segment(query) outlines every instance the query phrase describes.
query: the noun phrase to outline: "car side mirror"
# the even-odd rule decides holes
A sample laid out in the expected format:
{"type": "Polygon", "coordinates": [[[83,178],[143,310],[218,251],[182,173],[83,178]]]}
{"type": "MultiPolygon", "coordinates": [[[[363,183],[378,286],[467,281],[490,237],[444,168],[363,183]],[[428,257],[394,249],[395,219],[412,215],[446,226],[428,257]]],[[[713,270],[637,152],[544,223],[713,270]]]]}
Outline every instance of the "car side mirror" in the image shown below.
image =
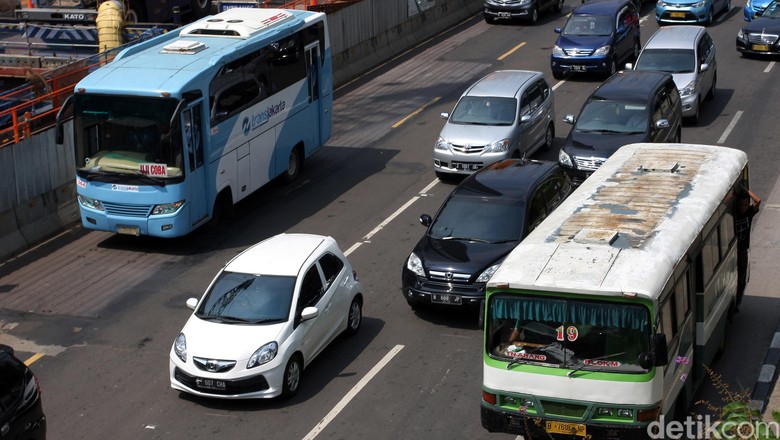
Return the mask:
{"type": "Polygon", "coordinates": [[[450,118],[449,117],[449,113],[447,112],[444,112],[440,113],[441,118],[446,119],[450,118]]]}
{"type": "Polygon", "coordinates": [[[188,298],[186,302],[186,306],[190,309],[194,311],[196,308],[198,304],[198,299],[196,298],[188,298]]]}
{"type": "Polygon", "coordinates": [[[670,124],[668,120],[666,119],[660,119],[656,121],[655,122],[655,127],[658,129],[662,129],[669,128],[670,126],[670,124]]]}
{"type": "Polygon", "coordinates": [[[422,225],[426,227],[429,227],[432,223],[432,218],[430,215],[426,214],[422,214],[419,220],[422,225]]]}
{"type": "Polygon", "coordinates": [[[301,313],[301,322],[303,322],[314,318],[318,316],[319,312],[319,310],[315,307],[311,306],[303,309],[301,313]]]}
{"type": "Polygon", "coordinates": [[[531,115],[524,115],[520,118],[520,122],[522,123],[526,123],[530,121],[531,121],[531,115]]]}
{"type": "Polygon", "coordinates": [[[628,70],[633,70],[633,64],[631,63],[626,63],[625,65],[625,69],[628,70]]]}
{"type": "Polygon", "coordinates": [[[568,114],[564,116],[563,121],[563,122],[573,125],[576,121],[576,119],[574,115],[572,114],[568,114]]]}
{"type": "Polygon", "coordinates": [[[555,33],[560,34],[562,32],[562,28],[558,27],[555,27],[554,30],[555,33]]]}
{"type": "Polygon", "coordinates": [[[700,66],[700,72],[704,72],[708,70],[709,68],[709,64],[707,63],[702,63],[700,66]]]}

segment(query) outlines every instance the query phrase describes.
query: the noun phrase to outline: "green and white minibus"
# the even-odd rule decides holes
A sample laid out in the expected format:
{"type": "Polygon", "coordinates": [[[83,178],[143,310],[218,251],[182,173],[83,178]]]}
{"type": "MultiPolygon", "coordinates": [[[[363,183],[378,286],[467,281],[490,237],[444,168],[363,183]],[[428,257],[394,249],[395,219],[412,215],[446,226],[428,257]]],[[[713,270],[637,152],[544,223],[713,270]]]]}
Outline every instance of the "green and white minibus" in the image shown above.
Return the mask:
{"type": "Polygon", "coordinates": [[[733,194],[741,187],[748,187],[748,159],[743,151],[718,146],[649,143],[625,145],[612,156],[509,254],[487,285],[483,362],[482,426],[490,431],[523,434],[526,439],[571,438],[617,439],[648,438],[648,425],[662,416],[667,420],[687,414],[694,391],[705,377],[704,367],[712,363],[723,348],[727,322],[736,309],[737,268],[733,194]]]}

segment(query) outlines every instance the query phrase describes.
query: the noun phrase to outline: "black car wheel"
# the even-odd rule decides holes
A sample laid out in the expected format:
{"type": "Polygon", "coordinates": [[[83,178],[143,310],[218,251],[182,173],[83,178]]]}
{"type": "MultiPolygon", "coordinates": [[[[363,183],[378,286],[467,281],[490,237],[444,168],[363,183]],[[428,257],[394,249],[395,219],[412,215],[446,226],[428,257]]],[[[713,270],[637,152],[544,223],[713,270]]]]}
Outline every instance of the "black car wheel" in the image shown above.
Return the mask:
{"type": "Polygon", "coordinates": [[[715,96],[716,90],[717,76],[717,72],[713,75],[713,79],[711,87],[706,97],[707,100],[713,100],[715,96]]]}
{"type": "Polygon", "coordinates": [[[553,7],[553,11],[557,13],[557,12],[561,12],[563,7],[564,1],[565,0],[558,0],[554,6],[553,7]]]}
{"type": "Polygon", "coordinates": [[[529,23],[532,24],[536,24],[538,20],[539,16],[539,10],[538,6],[535,2],[530,12],[529,19],[529,23]]]}
{"type": "Polygon", "coordinates": [[[708,12],[707,18],[705,22],[705,25],[708,26],[712,25],[714,21],[714,17],[713,8],[710,8],[708,12]]]}
{"type": "Polygon", "coordinates": [[[548,150],[551,148],[553,143],[555,130],[554,129],[554,125],[551,121],[547,127],[545,135],[545,142],[543,145],[543,149],[548,150]]]}
{"type": "Polygon", "coordinates": [[[491,24],[492,24],[495,22],[495,18],[492,16],[488,15],[484,15],[484,19],[486,23],[491,24]]]}

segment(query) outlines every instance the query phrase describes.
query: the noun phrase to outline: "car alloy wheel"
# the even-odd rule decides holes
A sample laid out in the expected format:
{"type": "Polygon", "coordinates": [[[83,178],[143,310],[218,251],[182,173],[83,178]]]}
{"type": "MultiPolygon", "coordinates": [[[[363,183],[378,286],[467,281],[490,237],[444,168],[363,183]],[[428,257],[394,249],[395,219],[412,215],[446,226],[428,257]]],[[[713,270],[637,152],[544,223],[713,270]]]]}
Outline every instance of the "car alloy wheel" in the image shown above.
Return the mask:
{"type": "Polygon", "coordinates": [[[349,311],[348,318],[348,323],[347,332],[349,335],[353,335],[357,333],[359,329],[362,322],[362,305],[360,299],[356,297],[352,301],[349,311]]]}
{"type": "Polygon", "coordinates": [[[302,371],[303,367],[299,354],[295,354],[290,358],[284,370],[282,396],[285,398],[291,398],[298,392],[300,384],[302,371]]]}

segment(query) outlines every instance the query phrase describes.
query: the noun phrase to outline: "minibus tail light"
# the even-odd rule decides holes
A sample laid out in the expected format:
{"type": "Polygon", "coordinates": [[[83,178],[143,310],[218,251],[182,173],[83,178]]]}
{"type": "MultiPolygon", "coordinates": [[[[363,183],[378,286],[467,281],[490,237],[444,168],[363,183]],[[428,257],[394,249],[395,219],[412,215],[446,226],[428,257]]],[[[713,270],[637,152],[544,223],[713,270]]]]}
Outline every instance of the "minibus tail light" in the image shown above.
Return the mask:
{"type": "Polygon", "coordinates": [[[496,405],[497,403],[497,398],[495,394],[489,393],[485,391],[483,391],[483,401],[492,405],[496,405]]]}
{"type": "Polygon", "coordinates": [[[637,411],[637,421],[642,422],[648,422],[657,420],[660,412],[660,407],[653,407],[655,408],[641,409],[637,411]]]}

